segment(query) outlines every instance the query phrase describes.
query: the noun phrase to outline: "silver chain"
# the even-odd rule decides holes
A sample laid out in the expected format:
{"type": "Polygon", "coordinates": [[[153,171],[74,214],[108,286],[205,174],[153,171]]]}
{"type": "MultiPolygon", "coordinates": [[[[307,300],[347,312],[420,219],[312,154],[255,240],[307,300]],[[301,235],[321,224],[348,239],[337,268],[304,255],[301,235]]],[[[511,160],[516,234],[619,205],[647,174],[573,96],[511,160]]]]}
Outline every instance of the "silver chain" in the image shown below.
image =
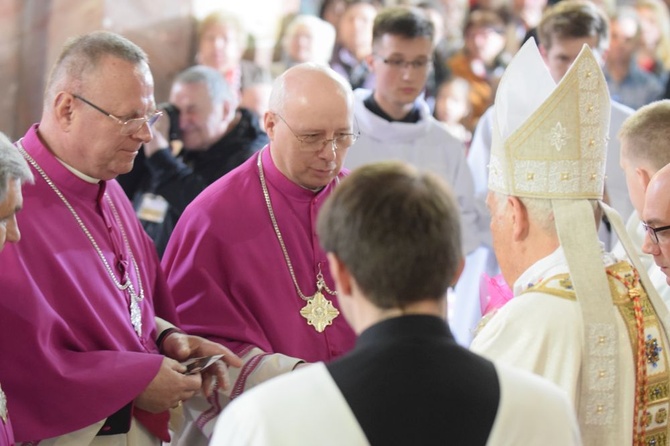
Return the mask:
{"type": "Polygon", "coordinates": [[[117,288],[122,291],[128,290],[131,300],[140,301],[144,299],[144,291],[141,280],[139,268],[129,244],[125,231],[115,206],[106,192],[105,197],[111,208],[115,219],[120,229],[124,242],[125,246],[129,253],[130,259],[133,264],[137,276],[139,291],[139,296],[135,291],[127,272],[125,272],[125,283],[122,284],[116,277],[105,256],[90,232],[76,211],[55,184],[23,147],[22,140],[18,140],[18,148],[20,152],[29,163],[35,168],[45,181],[62,201],[68,209],[93,246],[106,269],[108,274],[117,288]]]}
{"type": "MultiPolygon", "coordinates": [[[[293,267],[275,216],[271,202],[269,191],[266,182],[262,164],[262,156],[263,150],[261,150],[258,155],[257,162],[261,185],[267,207],[276,235],[285,258],[286,264],[297,292],[301,299],[305,301],[311,300],[312,296],[307,296],[303,294],[297,282],[293,267]]],[[[318,266],[319,270],[316,277],[317,292],[318,290],[323,289],[329,294],[335,296],[337,292],[330,289],[325,282],[321,269],[320,262],[318,266]]]]}

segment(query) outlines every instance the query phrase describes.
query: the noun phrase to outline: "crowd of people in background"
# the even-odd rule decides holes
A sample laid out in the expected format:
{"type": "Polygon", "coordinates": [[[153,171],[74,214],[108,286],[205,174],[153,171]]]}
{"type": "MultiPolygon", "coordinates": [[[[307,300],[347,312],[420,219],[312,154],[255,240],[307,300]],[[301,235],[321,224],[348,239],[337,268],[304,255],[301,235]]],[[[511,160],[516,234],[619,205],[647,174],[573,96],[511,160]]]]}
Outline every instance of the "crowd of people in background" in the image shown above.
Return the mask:
{"type": "Polygon", "coordinates": [[[667,407],[670,386],[669,263],[670,204],[667,198],[670,100],[670,12],[665,0],[321,0],[317,13],[296,12],[280,18],[272,60],[263,64],[254,59],[254,38],[232,10],[215,11],[198,22],[193,64],[174,76],[167,101],[156,105],[149,59],[142,49],[121,35],[99,30],[70,40],[54,65],[46,87],[41,120],[13,144],[0,134],[0,314],[0,354],[22,366],[0,368],[0,444],[99,445],[100,437],[113,436],[133,445],[286,444],[430,444],[450,440],[460,444],[659,444],[670,435],[667,407]],[[188,363],[204,358],[214,366],[192,371],[188,363]],[[326,440],[311,442],[327,422],[326,440]]]}
{"type": "MultiPolygon", "coordinates": [[[[215,12],[204,18],[198,28],[198,49],[195,62],[219,69],[235,92],[239,90],[240,106],[257,112],[260,117],[265,110],[272,80],[292,65],[308,61],[328,64],[348,79],[354,89],[374,87],[374,79],[364,58],[372,52],[371,41],[372,23],[378,12],[389,4],[413,6],[423,10],[435,27],[431,72],[423,94],[438,119],[467,144],[480,116],[492,103],[497,83],[510,59],[526,40],[537,35],[537,28],[546,7],[558,2],[554,0],[477,1],[473,0],[400,0],[386,3],[382,0],[323,0],[318,15],[298,12],[282,17],[270,66],[260,66],[252,61],[254,39],[244,28],[240,17],[228,12],[215,12]],[[467,81],[468,103],[458,107],[438,105],[437,100],[451,104],[461,102],[465,86],[460,79],[467,81]]],[[[604,0],[596,2],[610,22],[611,34],[604,70],[613,99],[634,109],[670,94],[670,17],[667,4],[662,0],[636,0],[617,2],[604,0]]]]}

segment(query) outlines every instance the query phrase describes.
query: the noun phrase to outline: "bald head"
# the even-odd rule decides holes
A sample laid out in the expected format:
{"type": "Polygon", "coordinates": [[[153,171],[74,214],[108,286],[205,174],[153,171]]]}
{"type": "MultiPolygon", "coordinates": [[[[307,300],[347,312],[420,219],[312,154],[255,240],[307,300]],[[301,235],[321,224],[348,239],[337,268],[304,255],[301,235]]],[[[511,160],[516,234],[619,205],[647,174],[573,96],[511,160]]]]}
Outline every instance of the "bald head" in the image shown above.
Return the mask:
{"type": "Polygon", "coordinates": [[[647,188],[645,195],[643,214],[643,221],[652,227],[670,225],[670,194],[667,192],[670,191],[670,163],[656,172],[651,179],[647,188]]]}
{"type": "Polygon", "coordinates": [[[343,77],[328,66],[314,63],[303,63],[290,68],[275,80],[269,102],[269,111],[282,114],[286,107],[302,107],[321,102],[330,95],[336,95],[345,100],[350,106],[353,102],[353,95],[350,85],[343,77]]]}
{"type": "Polygon", "coordinates": [[[271,142],[270,150],[275,165],[288,179],[305,188],[319,190],[327,185],[339,174],[347,149],[355,140],[353,122],[353,93],[350,86],[342,77],[327,66],[310,63],[305,63],[290,68],[275,81],[269,103],[269,109],[264,118],[265,128],[271,142]]]}
{"type": "Polygon", "coordinates": [[[670,286],[670,197],[668,193],[670,189],[670,165],[666,165],[657,172],[652,178],[646,190],[642,218],[646,228],[646,232],[644,242],[642,248],[643,252],[652,255],[656,264],[666,276],[666,281],[670,286]]]}

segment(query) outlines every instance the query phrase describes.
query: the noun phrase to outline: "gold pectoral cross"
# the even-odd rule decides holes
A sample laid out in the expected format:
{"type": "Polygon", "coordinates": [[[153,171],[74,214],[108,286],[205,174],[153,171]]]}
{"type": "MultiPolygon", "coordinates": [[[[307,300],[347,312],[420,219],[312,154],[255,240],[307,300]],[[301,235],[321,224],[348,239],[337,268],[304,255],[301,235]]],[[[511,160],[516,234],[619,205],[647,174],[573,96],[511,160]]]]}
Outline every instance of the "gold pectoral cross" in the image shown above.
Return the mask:
{"type": "Polygon", "coordinates": [[[306,319],[308,324],[314,327],[316,331],[320,333],[324,331],[327,326],[331,325],[333,320],[339,315],[339,311],[333,306],[332,302],[326,299],[319,288],[315,294],[309,299],[304,307],[300,310],[300,314],[306,319]]]}

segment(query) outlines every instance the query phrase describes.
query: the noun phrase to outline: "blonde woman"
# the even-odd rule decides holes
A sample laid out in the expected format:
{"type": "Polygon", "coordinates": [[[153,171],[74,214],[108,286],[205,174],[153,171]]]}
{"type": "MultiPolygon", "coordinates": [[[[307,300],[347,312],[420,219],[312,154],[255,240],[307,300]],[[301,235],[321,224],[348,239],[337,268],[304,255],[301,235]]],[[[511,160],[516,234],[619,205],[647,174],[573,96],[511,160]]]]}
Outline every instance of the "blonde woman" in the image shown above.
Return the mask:
{"type": "Polygon", "coordinates": [[[302,14],[295,16],[287,26],[281,42],[282,46],[281,59],[271,66],[273,76],[278,76],[293,65],[305,62],[314,62],[327,65],[332,54],[336,37],[335,27],[328,22],[315,16],[302,14]]]}

